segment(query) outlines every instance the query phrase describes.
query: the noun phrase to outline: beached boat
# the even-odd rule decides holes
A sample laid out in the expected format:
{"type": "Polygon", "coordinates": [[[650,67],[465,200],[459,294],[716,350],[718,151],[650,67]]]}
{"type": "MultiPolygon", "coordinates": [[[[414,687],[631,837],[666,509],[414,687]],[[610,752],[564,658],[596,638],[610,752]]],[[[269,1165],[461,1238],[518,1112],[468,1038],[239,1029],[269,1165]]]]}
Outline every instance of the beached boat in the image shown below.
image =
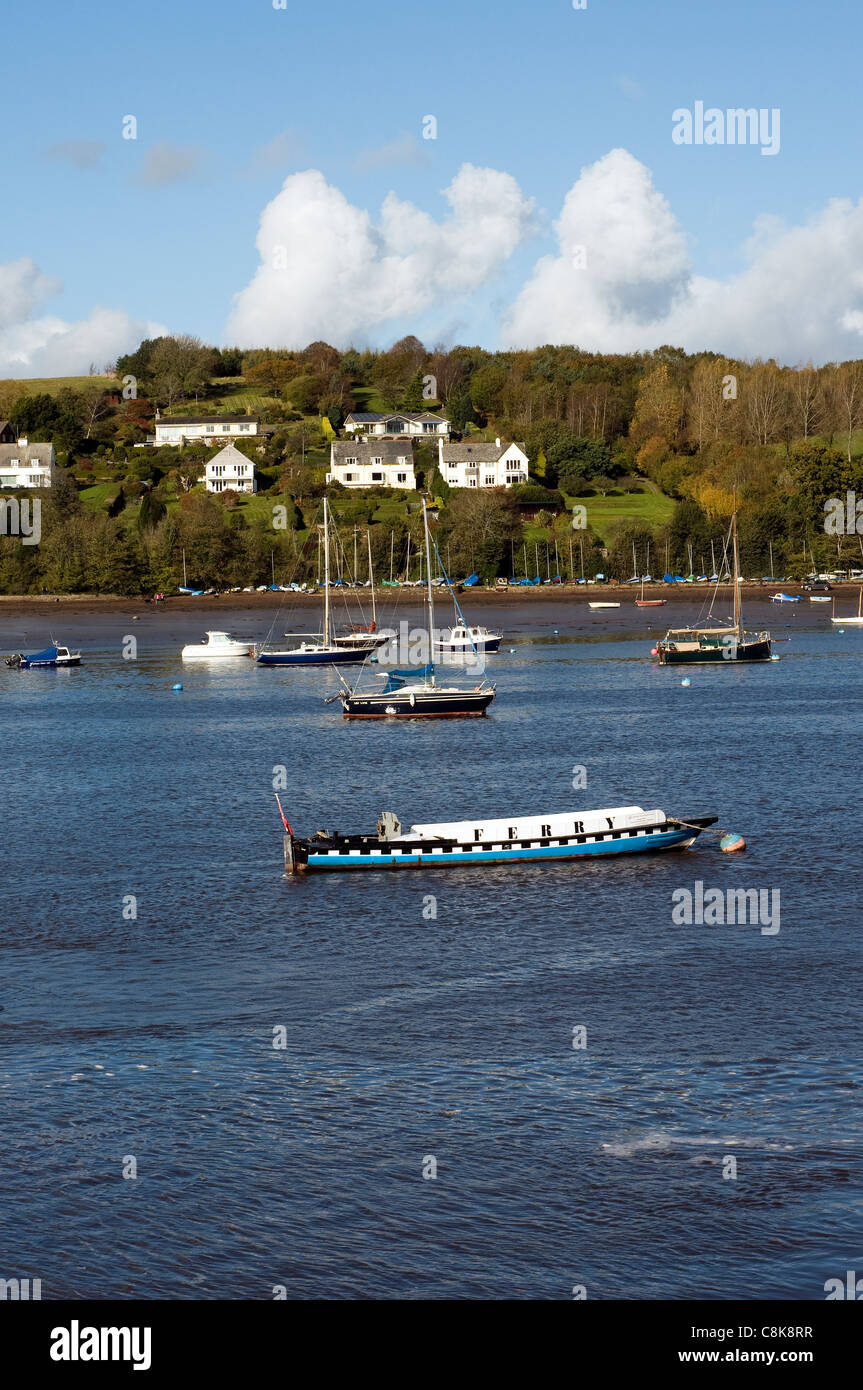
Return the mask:
{"type": "Polygon", "coordinates": [[[588,604],[589,608],[593,610],[618,608],[622,605],[617,601],[595,601],[588,604]]]}
{"type": "Polygon", "coordinates": [[[182,660],[215,660],[240,657],[248,658],[251,654],[251,640],[234,639],[228,632],[212,630],[206,632],[205,637],[199,644],[189,644],[183,647],[181,654],[182,660]]]}
{"type": "Polygon", "coordinates": [[[321,830],[308,837],[295,835],[279,804],[284,830],[283,844],[286,871],[295,874],[310,871],[336,871],[465,866],[532,862],[557,862],[576,858],[687,849],[717,818],[713,816],[692,816],[680,820],[659,809],[645,810],[639,806],[489,819],[412,825],[404,832],[395,814],[383,813],[375,835],[343,834],[321,830]]]}
{"type": "Polygon", "coordinates": [[[798,603],[802,601],[801,596],[792,596],[783,592],[779,592],[771,596],[770,601],[784,603],[798,603]]]}
{"type": "MultiPolygon", "coordinates": [[[[652,654],[658,655],[660,664],[665,665],[711,664],[768,661],[772,658],[772,641],[770,631],[752,632],[744,630],[741,617],[741,608],[736,496],[735,490],[732,520],[733,562],[733,623],[723,627],[705,627],[695,626],[670,630],[658,642],[652,654]]],[[[717,584],[711,604],[711,612],[718,588],[717,584]]]]}
{"type": "Polygon", "coordinates": [[[69,648],[65,646],[53,645],[39,652],[31,655],[16,652],[5,659],[5,663],[8,667],[21,670],[41,668],[59,668],[80,665],[81,661],[81,652],[71,652],[69,648]]]}
{"type": "Polygon", "coordinates": [[[645,599],[644,594],[644,586],[646,581],[642,577],[641,584],[641,592],[640,597],[636,601],[636,606],[641,607],[650,607],[663,606],[667,603],[667,599],[661,598],[645,599]]]}
{"type": "Polygon", "coordinates": [[[833,601],[830,595],[809,595],[809,601],[813,603],[830,603],[833,601]]]}
{"type": "Polygon", "coordinates": [[[269,650],[267,643],[255,647],[252,653],[257,664],[268,666],[295,666],[357,664],[365,661],[373,646],[366,641],[355,642],[349,637],[336,640],[332,636],[330,612],[330,561],[328,504],[325,497],[323,501],[324,599],[323,629],[321,635],[284,633],[285,638],[302,638],[298,645],[283,649],[269,650]]]}
{"type": "Polygon", "coordinates": [[[835,614],[835,606],[831,621],[833,624],[843,626],[863,626],[863,586],[861,586],[858,599],[858,612],[856,616],[838,617],[835,614]]]}
{"type": "MultiPolygon", "coordinates": [[[[419,669],[395,670],[379,673],[387,676],[383,690],[361,692],[358,683],[352,689],[340,674],[342,689],[327,700],[340,699],[346,718],[409,718],[483,715],[496,696],[495,686],[486,684],[484,678],[472,688],[437,684],[434,665],[431,661],[419,669]]],[[[423,498],[423,520],[425,541],[428,651],[433,652],[434,632],[434,590],[431,565],[431,546],[426,505],[423,498]]],[[[467,627],[454,595],[450,592],[463,626],[467,627]]],[[[443,570],[441,558],[435,549],[437,560],[443,570]]]]}

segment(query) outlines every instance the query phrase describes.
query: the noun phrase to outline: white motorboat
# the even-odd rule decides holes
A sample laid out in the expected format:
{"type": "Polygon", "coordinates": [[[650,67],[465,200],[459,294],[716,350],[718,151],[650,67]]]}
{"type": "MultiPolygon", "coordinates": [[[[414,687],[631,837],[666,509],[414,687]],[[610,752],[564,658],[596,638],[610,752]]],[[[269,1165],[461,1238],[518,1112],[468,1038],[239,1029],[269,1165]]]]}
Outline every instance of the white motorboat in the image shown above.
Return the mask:
{"type": "Polygon", "coordinates": [[[434,647],[441,652],[453,653],[488,652],[498,652],[502,638],[502,633],[495,633],[481,625],[467,627],[460,623],[448,629],[441,629],[434,639],[434,647]]]}
{"type": "Polygon", "coordinates": [[[226,631],[207,631],[201,643],[185,645],[180,654],[183,660],[210,660],[250,656],[251,641],[233,638],[226,631]]]}
{"type": "Polygon", "coordinates": [[[594,610],[601,609],[619,608],[621,606],[620,602],[608,601],[597,601],[595,602],[589,602],[589,608],[594,610]]]}

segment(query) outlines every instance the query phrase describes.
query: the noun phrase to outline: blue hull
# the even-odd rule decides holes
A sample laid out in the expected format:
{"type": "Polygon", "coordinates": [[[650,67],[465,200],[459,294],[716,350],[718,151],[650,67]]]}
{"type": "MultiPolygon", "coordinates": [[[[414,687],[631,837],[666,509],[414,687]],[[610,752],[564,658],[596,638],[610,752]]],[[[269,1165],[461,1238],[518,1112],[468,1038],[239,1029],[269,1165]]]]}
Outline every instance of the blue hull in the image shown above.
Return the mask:
{"type": "Polygon", "coordinates": [[[514,847],[483,847],[471,844],[456,849],[418,850],[408,846],[397,852],[376,848],[350,853],[309,849],[307,863],[295,862],[293,871],[336,871],[419,868],[427,867],[496,865],[510,863],[564,861],[587,856],[644,853],[676,849],[692,843],[699,832],[688,829],[675,829],[667,831],[629,833],[623,832],[616,838],[600,836],[586,838],[586,842],[514,847]]]}
{"type": "Polygon", "coordinates": [[[365,660],[369,654],[368,650],[357,651],[343,650],[332,652],[271,652],[262,652],[254,658],[257,664],[272,666],[307,666],[357,664],[365,660]]]}

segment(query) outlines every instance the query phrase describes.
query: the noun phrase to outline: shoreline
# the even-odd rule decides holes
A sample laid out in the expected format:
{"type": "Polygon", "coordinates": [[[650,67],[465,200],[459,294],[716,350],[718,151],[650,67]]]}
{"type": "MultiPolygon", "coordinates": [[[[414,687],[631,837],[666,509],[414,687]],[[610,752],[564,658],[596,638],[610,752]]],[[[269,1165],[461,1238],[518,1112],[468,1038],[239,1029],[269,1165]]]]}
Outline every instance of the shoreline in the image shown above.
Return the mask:
{"type": "MultiPolygon", "coordinates": [[[[315,608],[323,603],[323,593],[268,592],[236,593],[195,597],[183,595],[170,596],[157,605],[148,597],[82,594],[44,595],[0,595],[0,612],[11,608],[37,613],[42,609],[56,611],[57,605],[82,612],[119,612],[144,606],[154,612],[179,613],[248,611],[251,607],[270,613],[282,606],[315,608]]],[[[548,585],[500,588],[474,588],[457,595],[461,604],[489,603],[504,606],[545,601],[586,609],[590,602],[617,602],[623,607],[636,607],[636,599],[641,597],[640,585],[603,585],[585,586],[548,585]]],[[[664,598],[668,607],[708,595],[715,586],[708,584],[665,585],[661,583],[645,585],[644,598],[664,598]]],[[[740,595],[750,601],[760,599],[769,603],[771,594],[782,591],[800,595],[803,603],[807,605],[810,595],[798,584],[775,585],[743,582],[740,595]]],[[[415,607],[424,601],[424,589],[415,588],[376,589],[378,605],[415,607]]],[[[832,585],[827,597],[845,599],[860,592],[861,581],[845,581],[832,585]]],[[[336,590],[339,596],[369,601],[369,590],[336,590]]],[[[718,587],[730,597],[732,585],[726,584],[718,587]]],[[[446,590],[435,590],[436,600],[446,598],[446,590]]]]}

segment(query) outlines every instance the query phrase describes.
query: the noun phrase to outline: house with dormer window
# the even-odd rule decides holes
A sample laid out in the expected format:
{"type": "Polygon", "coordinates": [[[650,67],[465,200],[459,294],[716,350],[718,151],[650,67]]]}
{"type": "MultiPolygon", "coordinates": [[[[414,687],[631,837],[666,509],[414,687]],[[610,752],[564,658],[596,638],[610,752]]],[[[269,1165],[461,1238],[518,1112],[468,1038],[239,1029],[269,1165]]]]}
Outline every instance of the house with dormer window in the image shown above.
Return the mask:
{"type": "Polygon", "coordinates": [[[344,424],[345,433],[368,437],[393,438],[434,438],[449,437],[450,425],[447,419],[433,412],[394,412],[389,413],[353,412],[346,416],[344,424]]]}
{"type": "Polygon", "coordinates": [[[410,490],[416,489],[412,445],[400,441],[381,439],[368,440],[332,441],[330,470],[326,477],[327,483],[336,481],[347,487],[387,487],[410,490]]]}

